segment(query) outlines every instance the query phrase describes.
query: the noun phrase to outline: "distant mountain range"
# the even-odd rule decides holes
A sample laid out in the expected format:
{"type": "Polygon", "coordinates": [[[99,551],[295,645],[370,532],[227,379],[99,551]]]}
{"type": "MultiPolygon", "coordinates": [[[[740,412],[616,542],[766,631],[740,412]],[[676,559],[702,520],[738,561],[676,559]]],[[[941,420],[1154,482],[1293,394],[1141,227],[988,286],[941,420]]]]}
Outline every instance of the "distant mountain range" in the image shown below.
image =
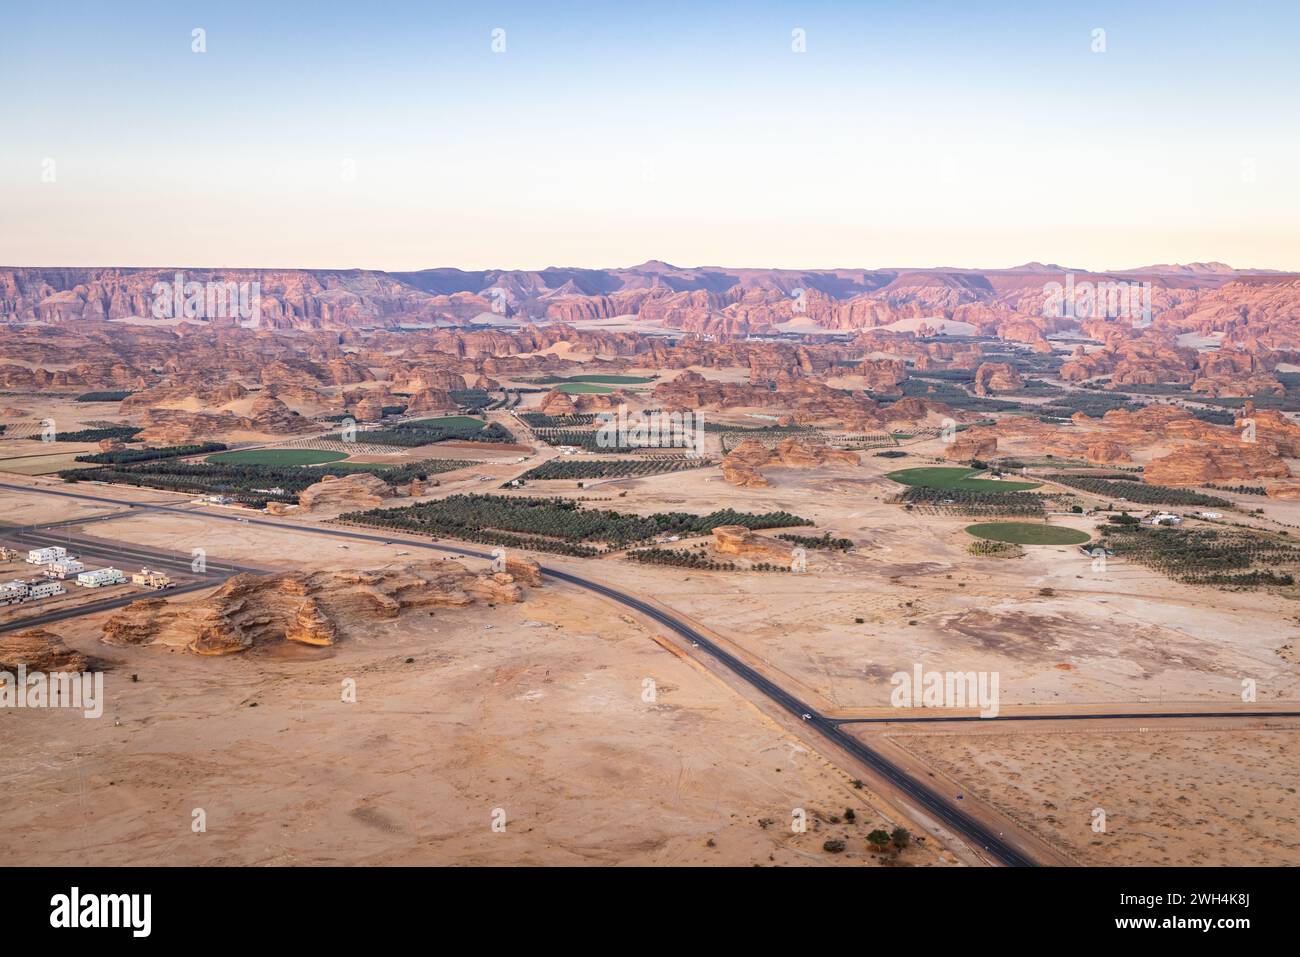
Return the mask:
{"type": "MultiPolygon", "coordinates": [[[[354,328],[495,321],[584,322],[631,317],[649,327],[726,335],[789,329],[836,331],[881,326],[904,320],[939,318],[982,326],[1016,317],[1041,315],[1046,286],[1072,275],[1075,282],[1150,282],[1155,311],[1184,307],[1221,293],[1224,287],[1241,287],[1229,296],[1250,298],[1260,286],[1286,286],[1300,281],[1300,274],[1233,268],[1221,263],[1161,264],[1102,273],[1034,262],[1007,269],[978,269],[954,267],[808,270],[677,266],[654,259],[635,266],[609,269],[467,270],[435,268],[412,272],[276,269],[0,267],[0,322],[155,319],[158,294],[176,282],[258,284],[258,325],[269,328],[354,328]]],[[[234,321],[229,315],[201,315],[212,322],[234,321]]]]}

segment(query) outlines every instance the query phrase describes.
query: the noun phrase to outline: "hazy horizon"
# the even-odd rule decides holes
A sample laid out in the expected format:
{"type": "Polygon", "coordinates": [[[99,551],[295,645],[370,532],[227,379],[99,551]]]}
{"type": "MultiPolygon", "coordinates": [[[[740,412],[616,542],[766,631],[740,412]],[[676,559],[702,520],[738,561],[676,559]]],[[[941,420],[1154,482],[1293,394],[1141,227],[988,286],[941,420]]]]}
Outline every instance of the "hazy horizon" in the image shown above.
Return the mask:
{"type": "Polygon", "coordinates": [[[667,1],[642,11],[577,4],[559,13],[511,2],[490,9],[404,2],[210,6],[145,0],[108,9],[88,4],[13,9],[0,40],[0,79],[15,92],[0,169],[0,262],[85,267],[119,263],[217,263],[210,268],[469,269],[611,268],[609,262],[746,263],[745,268],[941,268],[838,266],[834,263],[957,263],[964,268],[1053,261],[1099,272],[1156,263],[1219,261],[1253,269],[1300,270],[1300,189],[1290,175],[1300,159],[1300,134],[1284,118],[1300,96],[1290,43],[1300,12],[1275,2],[1249,17],[1213,4],[1093,5],[1085,13],[1024,2],[757,5],[721,10],[667,1]]]}
{"type": "Polygon", "coordinates": [[[683,271],[804,272],[815,273],[858,272],[937,272],[954,271],[980,273],[1012,271],[1035,264],[1045,270],[1100,274],[1142,272],[1158,266],[1183,267],[1215,264],[1225,266],[1237,273],[1293,274],[1300,271],[1252,265],[1246,266],[1214,260],[1180,263],[1144,263],[1136,265],[1096,268],[1040,260],[997,266],[952,264],[919,265],[913,264],[888,264],[857,266],[795,266],[724,263],[675,263],[657,257],[626,265],[588,265],[552,263],[539,266],[500,265],[472,267],[444,263],[413,268],[385,268],[381,266],[252,264],[218,264],[190,262],[131,263],[99,262],[95,263],[3,262],[0,267],[23,269],[89,269],[160,270],[174,269],[333,272],[361,271],[400,274],[445,270],[464,272],[521,272],[572,271],[611,272],[632,270],[654,262],[683,271]]]}

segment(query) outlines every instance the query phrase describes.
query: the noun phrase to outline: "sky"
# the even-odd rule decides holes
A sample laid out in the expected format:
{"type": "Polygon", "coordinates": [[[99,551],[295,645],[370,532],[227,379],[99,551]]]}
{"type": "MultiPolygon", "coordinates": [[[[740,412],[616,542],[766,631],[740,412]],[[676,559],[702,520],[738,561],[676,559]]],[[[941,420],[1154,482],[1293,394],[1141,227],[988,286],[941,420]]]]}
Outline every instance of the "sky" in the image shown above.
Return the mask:
{"type": "Polygon", "coordinates": [[[1294,51],[1300,5],[1291,3],[899,2],[604,3],[266,2],[0,2],[0,84],[6,102],[0,134],[0,265],[366,268],[394,270],[627,266],[654,258],[682,265],[812,268],[919,266],[1005,267],[1034,260],[1093,270],[1212,259],[1241,267],[1300,269],[1300,61],[1294,51]]]}

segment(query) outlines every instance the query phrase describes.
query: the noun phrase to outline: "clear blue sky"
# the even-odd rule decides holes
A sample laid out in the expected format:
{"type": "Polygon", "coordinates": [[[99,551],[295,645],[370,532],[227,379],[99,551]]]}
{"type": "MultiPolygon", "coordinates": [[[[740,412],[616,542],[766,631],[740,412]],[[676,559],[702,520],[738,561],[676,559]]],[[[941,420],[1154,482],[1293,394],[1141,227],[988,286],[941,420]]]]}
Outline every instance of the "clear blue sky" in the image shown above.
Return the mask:
{"type": "Polygon", "coordinates": [[[625,265],[653,257],[683,264],[813,267],[907,265],[1005,266],[1032,259],[1097,268],[1216,258],[1236,265],[1300,269],[1300,77],[1294,45],[1300,14],[1295,3],[655,3],[453,3],[123,2],[6,4],[0,36],[0,77],[6,105],[0,165],[0,264],[147,264],[371,267],[625,265]],[[206,30],[206,53],[191,52],[193,29],[206,30]],[[806,53],[791,49],[795,29],[806,31],[806,53]],[[1096,28],[1105,30],[1105,53],[1092,53],[1096,28]],[[504,29],[505,52],[492,51],[495,29],[504,29]]]}

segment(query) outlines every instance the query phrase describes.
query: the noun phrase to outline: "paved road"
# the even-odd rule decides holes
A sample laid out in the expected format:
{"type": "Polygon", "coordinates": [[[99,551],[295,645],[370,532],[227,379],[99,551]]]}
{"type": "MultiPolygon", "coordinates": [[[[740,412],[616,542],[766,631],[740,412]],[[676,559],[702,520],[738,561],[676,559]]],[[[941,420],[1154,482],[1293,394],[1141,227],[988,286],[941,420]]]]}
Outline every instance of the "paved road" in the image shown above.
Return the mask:
{"type": "Polygon", "coordinates": [[[1021,721],[1074,721],[1201,718],[1241,718],[1300,717],[1300,711],[1185,711],[1178,712],[1075,713],[1053,714],[1003,715],[987,718],[975,715],[874,717],[829,719],[836,724],[876,724],[921,723],[1021,721]]]}

